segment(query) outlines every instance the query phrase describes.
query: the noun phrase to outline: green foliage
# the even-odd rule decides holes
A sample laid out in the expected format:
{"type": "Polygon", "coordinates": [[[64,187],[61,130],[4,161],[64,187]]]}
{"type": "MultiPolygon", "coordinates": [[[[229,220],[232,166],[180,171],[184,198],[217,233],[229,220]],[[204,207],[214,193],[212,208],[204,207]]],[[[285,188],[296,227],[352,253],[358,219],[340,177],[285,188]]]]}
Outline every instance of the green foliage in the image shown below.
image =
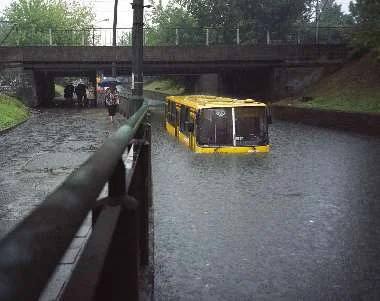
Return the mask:
{"type": "Polygon", "coordinates": [[[64,94],[64,87],[62,85],[56,84],[55,85],[55,95],[58,96],[63,96],[64,94]]]}
{"type": "Polygon", "coordinates": [[[319,97],[321,98],[316,98],[309,102],[298,102],[294,103],[296,106],[320,109],[331,110],[335,110],[351,112],[380,113],[380,100],[377,98],[355,99],[349,99],[345,98],[343,99],[337,98],[333,98],[319,97]]]}
{"type": "Polygon", "coordinates": [[[311,36],[315,39],[318,34],[318,41],[333,43],[348,42],[350,41],[352,34],[352,28],[354,21],[351,15],[344,14],[342,11],[341,6],[337,4],[335,0],[313,0],[310,2],[309,13],[309,18],[310,20],[309,25],[311,36]]]}
{"type": "Polygon", "coordinates": [[[379,20],[380,14],[380,2],[377,0],[357,0],[356,3],[350,2],[350,10],[356,22],[356,33],[354,37],[354,44],[357,48],[371,50],[377,53],[378,58],[380,58],[380,24],[379,20]]]}
{"type": "Polygon", "coordinates": [[[151,82],[145,85],[144,86],[144,90],[160,92],[168,94],[175,95],[183,93],[185,91],[184,86],[172,79],[163,78],[151,82]]]}
{"type": "Polygon", "coordinates": [[[4,15],[6,19],[15,25],[14,29],[8,40],[21,45],[31,44],[42,45],[46,45],[50,43],[49,29],[52,29],[52,43],[56,45],[66,44],[68,40],[77,44],[82,44],[82,41],[88,41],[90,37],[90,32],[88,29],[91,25],[95,16],[91,7],[83,6],[80,1],[66,0],[17,0],[4,9],[4,15]]]}
{"type": "MultiPolygon", "coordinates": [[[[239,28],[240,39],[243,44],[260,41],[264,42],[267,38],[269,32],[271,40],[291,40],[295,41],[300,32],[309,32],[315,39],[315,19],[316,11],[321,20],[319,20],[320,26],[341,26],[349,21],[349,17],[343,14],[340,6],[335,3],[335,0],[264,0],[217,0],[213,1],[207,0],[174,0],[175,3],[184,7],[196,21],[199,27],[211,27],[216,29],[215,38],[216,42],[221,43],[230,43],[236,41],[236,28],[239,28]]],[[[334,40],[333,31],[329,30],[328,35],[330,39],[334,40]]]]}
{"type": "Polygon", "coordinates": [[[28,118],[30,114],[28,110],[20,101],[15,98],[2,94],[0,94],[0,130],[3,130],[7,128],[22,122],[28,118]]]}
{"type": "Polygon", "coordinates": [[[152,13],[152,17],[148,26],[146,29],[146,45],[156,45],[175,44],[177,39],[183,44],[196,42],[203,38],[203,34],[196,28],[197,24],[191,14],[182,8],[177,6],[171,2],[165,7],[159,5],[152,13]]]}

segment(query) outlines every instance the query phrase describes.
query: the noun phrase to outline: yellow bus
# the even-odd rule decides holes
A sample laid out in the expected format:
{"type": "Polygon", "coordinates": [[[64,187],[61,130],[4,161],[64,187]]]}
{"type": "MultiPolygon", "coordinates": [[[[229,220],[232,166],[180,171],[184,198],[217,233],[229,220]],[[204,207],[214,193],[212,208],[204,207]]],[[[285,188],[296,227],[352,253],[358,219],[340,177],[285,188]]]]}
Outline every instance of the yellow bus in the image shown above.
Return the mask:
{"type": "Polygon", "coordinates": [[[195,95],[189,96],[167,96],[165,103],[165,124],[167,132],[189,147],[189,148],[198,153],[264,153],[269,152],[270,147],[268,133],[268,124],[271,120],[266,104],[250,99],[240,100],[213,96],[195,95]]]}

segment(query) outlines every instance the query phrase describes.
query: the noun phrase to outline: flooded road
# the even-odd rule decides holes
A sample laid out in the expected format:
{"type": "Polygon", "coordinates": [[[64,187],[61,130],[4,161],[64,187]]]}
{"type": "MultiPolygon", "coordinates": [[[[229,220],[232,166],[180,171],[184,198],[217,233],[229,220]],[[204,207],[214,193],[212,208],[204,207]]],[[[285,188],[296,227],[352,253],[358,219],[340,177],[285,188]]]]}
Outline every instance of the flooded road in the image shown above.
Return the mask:
{"type": "MultiPolygon", "coordinates": [[[[272,150],[269,154],[229,155],[194,154],[163,131],[162,111],[152,113],[152,147],[155,224],[155,300],[380,300],[380,225],[379,138],[283,122],[274,122],[270,132],[272,150]]],[[[107,121],[105,109],[77,110],[50,109],[35,115],[27,122],[0,137],[0,237],[6,233],[64,180],[70,172],[96,150],[115,128],[107,121]]]]}
{"type": "Polygon", "coordinates": [[[4,236],[11,228],[36,206],[66,178],[72,171],[89,157],[102,143],[107,136],[116,128],[106,118],[107,111],[103,108],[86,110],[74,109],[44,109],[41,113],[33,114],[28,121],[7,133],[0,135],[0,164],[1,168],[0,179],[0,237],[4,236]]]}
{"type": "Polygon", "coordinates": [[[155,300],[375,300],[380,300],[380,185],[379,178],[380,154],[380,139],[366,136],[277,121],[272,125],[270,133],[272,150],[269,154],[243,155],[210,155],[193,153],[162,131],[161,121],[157,119],[154,124],[153,147],[153,170],[155,221],[155,300]]]}

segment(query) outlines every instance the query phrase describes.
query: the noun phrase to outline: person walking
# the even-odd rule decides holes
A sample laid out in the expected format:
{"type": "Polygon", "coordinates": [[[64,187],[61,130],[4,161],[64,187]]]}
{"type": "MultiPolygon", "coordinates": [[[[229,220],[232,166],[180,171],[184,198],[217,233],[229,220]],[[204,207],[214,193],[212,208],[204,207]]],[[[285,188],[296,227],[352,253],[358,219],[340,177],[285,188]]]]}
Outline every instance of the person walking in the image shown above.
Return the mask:
{"type": "Polygon", "coordinates": [[[108,116],[111,122],[113,123],[113,117],[115,116],[119,102],[119,98],[118,96],[116,87],[112,87],[105,90],[105,103],[108,109],[108,116]]]}

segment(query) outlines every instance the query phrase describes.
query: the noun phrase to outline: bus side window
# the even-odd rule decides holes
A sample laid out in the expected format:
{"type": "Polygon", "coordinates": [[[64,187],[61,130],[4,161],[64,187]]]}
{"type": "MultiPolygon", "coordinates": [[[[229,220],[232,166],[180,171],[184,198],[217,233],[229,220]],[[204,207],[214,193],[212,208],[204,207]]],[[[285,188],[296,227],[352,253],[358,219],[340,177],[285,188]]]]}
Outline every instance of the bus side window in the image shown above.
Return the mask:
{"type": "Polygon", "coordinates": [[[167,108],[167,121],[172,125],[175,127],[176,127],[176,103],[172,101],[168,101],[167,108]]]}
{"type": "Polygon", "coordinates": [[[180,115],[180,131],[188,136],[189,134],[189,128],[190,116],[190,112],[189,108],[185,106],[181,106],[180,115]]]}

